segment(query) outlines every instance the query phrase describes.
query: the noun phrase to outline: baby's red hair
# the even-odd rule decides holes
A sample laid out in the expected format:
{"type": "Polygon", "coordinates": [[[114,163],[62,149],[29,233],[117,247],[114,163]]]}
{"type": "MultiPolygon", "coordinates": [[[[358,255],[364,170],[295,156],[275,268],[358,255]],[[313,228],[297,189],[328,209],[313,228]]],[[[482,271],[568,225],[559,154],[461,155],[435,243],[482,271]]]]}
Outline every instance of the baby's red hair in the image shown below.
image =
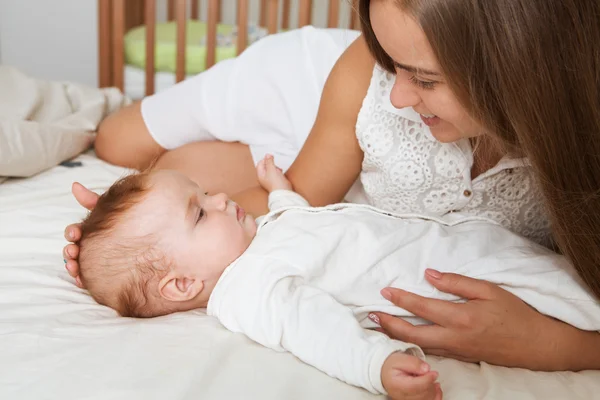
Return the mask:
{"type": "Polygon", "coordinates": [[[159,272],[165,264],[163,255],[157,248],[155,239],[150,235],[143,237],[128,237],[117,228],[124,222],[124,218],[148,193],[151,186],[148,171],[127,176],[117,181],[100,197],[96,206],[82,222],[82,236],[79,242],[80,249],[80,275],[83,285],[97,302],[115,309],[121,316],[132,317],[152,317],[168,313],[170,310],[161,310],[154,305],[157,295],[148,291],[149,283],[157,278],[159,272]]]}

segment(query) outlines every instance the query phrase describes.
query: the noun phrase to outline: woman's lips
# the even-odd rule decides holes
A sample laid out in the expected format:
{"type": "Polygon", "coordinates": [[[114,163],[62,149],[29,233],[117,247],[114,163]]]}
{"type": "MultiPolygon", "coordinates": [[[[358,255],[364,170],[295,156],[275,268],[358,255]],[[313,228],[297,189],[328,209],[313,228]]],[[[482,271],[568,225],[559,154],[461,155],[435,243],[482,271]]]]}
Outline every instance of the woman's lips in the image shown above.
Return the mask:
{"type": "Polygon", "coordinates": [[[436,125],[440,122],[440,118],[436,116],[432,117],[425,117],[424,115],[420,114],[420,116],[422,120],[427,126],[432,127],[436,125]]]}

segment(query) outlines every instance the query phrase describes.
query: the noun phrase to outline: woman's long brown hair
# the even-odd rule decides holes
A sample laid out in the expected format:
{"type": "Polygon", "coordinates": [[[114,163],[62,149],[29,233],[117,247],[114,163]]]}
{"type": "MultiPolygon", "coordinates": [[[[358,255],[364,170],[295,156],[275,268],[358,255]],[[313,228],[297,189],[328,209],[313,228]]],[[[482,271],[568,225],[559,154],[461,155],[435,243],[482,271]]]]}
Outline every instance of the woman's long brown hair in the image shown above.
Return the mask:
{"type": "MultiPolygon", "coordinates": [[[[600,299],[600,0],[384,0],[395,1],[401,9],[413,16],[423,29],[449,85],[461,103],[484,127],[489,137],[501,144],[504,151],[516,150],[529,158],[543,194],[555,241],[560,251],[570,259],[582,278],[600,299]]],[[[378,43],[371,26],[369,10],[371,0],[360,0],[359,9],[364,36],[374,57],[383,68],[394,72],[392,61],[378,43]]]]}

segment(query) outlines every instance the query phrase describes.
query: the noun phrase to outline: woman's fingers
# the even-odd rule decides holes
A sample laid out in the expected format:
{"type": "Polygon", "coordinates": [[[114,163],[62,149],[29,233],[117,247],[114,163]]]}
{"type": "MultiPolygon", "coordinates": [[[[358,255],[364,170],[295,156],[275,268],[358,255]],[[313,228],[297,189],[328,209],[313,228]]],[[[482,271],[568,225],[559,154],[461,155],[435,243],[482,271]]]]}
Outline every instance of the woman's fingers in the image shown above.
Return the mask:
{"type": "Polygon", "coordinates": [[[456,304],[449,301],[429,298],[399,289],[393,288],[384,288],[381,292],[384,298],[401,308],[415,315],[440,326],[450,326],[456,317],[463,312],[460,304],[456,304]]]}
{"type": "Polygon", "coordinates": [[[65,260],[69,260],[71,259],[75,260],[78,258],[79,254],[79,248],[77,245],[70,243],[72,244],[69,244],[63,248],[63,256],[65,260]]]}
{"type": "Polygon", "coordinates": [[[77,263],[73,260],[70,260],[66,262],[65,267],[71,277],[76,278],[79,276],[79,267],[77,263]]]}
{"type": "Polygon", "coordinates": [[[371,313],[376,316],[384,333],[393,338],[399,340],[417,345],[422,348],[435,348],[444,347],[449,342],[448,331],[443,327],[435,325],[420,325],[416,326],[398,317],[382,313],[371,313]]]}
{"type": "Polygon", "coordinates": [[[480,299],[493,299],[499,292],[499,288],[495,285],[487,281],[476,279],[453,273],[443,273],[428,268],[425,275],[429,283],[430,283],[439,290],[443,292],[452,294],[469,300],[480,299]]]}
{"type": "Polygon", "coordinates": [[[81,239],[81,224],[77,223],[79,224],[74,224],[68,225],[65,229],[64,235],[65,239],[69,241],[70,242],[76,242],[81,239]]]}
{"type": "Polygon", "coordinates": [[[90,190],[84,186],[77,182],[74,182],[72,186],[72,192],[75,198],[80,205],[89,210],[92,210],[96,205],[99,198],[99,195],[90,190]]]}

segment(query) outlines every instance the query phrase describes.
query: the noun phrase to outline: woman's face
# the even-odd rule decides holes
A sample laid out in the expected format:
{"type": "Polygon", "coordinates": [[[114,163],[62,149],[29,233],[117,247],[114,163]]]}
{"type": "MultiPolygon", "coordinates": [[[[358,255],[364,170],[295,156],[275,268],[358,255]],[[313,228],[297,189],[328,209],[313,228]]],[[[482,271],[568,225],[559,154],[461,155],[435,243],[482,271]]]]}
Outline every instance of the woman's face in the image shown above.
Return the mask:
{"type": "Polygon", "coordinates": [[[396,79],[390,97],[391,102],[395,108],[412,107],[429,127],[434,137],[441,142],[452,142],[465,138],[479,136],[482,132],[482,127],[470,117],[450,89],[422,29],[412,16],[403,12],[395,0],[372,0],[370,7],[371,24],[379,44],[395,63],[396,79]]]}

